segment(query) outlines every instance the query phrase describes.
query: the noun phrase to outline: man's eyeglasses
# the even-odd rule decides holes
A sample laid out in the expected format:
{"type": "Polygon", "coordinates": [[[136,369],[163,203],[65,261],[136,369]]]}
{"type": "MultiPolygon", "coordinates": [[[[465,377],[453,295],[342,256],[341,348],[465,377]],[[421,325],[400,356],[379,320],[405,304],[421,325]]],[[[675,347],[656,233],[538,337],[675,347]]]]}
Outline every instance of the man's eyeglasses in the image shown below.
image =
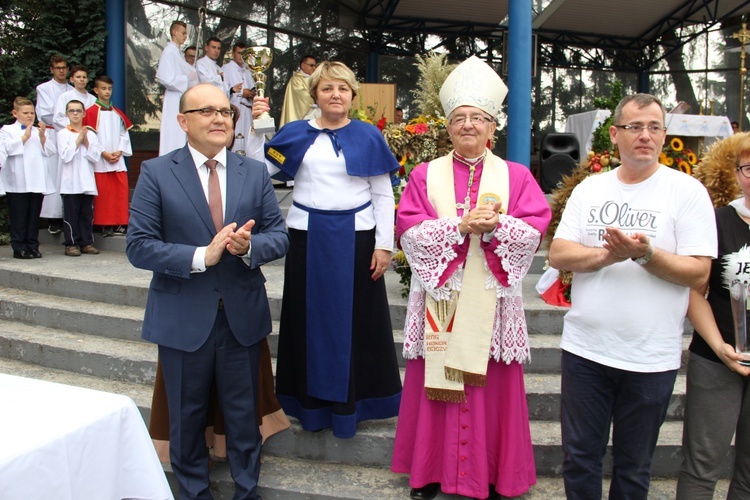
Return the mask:
{"type": "Polygon", "coordinates": [[[737,167],[737,169],[744,177],[749,178],[750,178],[750,164],[744,164],[746,165],[741,165],[737,167]]]}
{"type": "Polygon", "coordinates": [[[61,70],[66,70],[68,69],[68,65],[64,65],[66,66],[53,66],[52,69],[54,70],[63,71],[61,70]]]}
{"type": "Polygon", "coordinates": [[[492,121],[492,119],[484,115],[476,114],[469,116],[462,115],[460,116],[456,116],[451,119],[450,124],[460,127],[464,125],[468,119],[471,124],[475,126],[483,124],[492,121]]]}
{"type": "Polygon", "coordinates": [[[208,118],[212,118],[218,113],[224,118],[232,119],[235,115],[235,111],[231,109],[200,108],[198,109],[187,110],[182,112],[183,114],[198,113],[203,117],[208,118]]]}
{"type": "Polygon", "coordinates": [[[316,69],[317,65],[316,63],[309,63],[305,62],[301,64],[303,64],[311,67],[316,69]]]}
{"type": "Polygon", "coordinates": [[[66,111],[69,114],[80,114],[84,113],[84,110],[80,109],[70,109],[66,111]]]}
{"type": "Polygon", "coordinates": [[[666,127],[660,125],[656,125],[629,124],[625,125],[614,125],[615,127],[626,131],[634,135],[640,135],[644,129],[648,130],[649,134],[656,136],[660,135],[666,131],[666,127]]]}

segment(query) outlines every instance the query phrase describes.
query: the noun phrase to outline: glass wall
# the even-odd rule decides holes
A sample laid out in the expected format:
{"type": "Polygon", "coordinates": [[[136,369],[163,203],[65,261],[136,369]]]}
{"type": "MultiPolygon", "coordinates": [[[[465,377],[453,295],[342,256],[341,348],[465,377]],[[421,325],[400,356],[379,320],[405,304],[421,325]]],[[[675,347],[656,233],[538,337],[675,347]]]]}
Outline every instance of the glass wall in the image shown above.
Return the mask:
{"type": "MultiPolygon", "coordinates": [[[[156,67],[163,48],[169,41],[168,30],[172,20],[179,19],[188,23],[188,42],[183,47],[196,44],[199,34],[202,40],[215,35],[223,41],[222,61],[228,60],[232,45],[239,41],[252,45],[264,45],[274,48],[274,62],[268,73],[267,93],[271,99],[272,113],[278,119],[286,84],[304,54],[312,54],[320,60],[339,60],[351,67],[360,81],[365,81],[370,46],[360,28],[357,14],[335,0],[210,0],[204,13],[201,0],[127,0],[126,10],[127,111],[138,128],[132,134],[136,150],[157,150],[162,88],[155,80],[156,67]]],[[[564,131],[566,116],[593,109],[594,96],[608,96],[610,83],[621,79],[625,94],[637,90],[638,73],[612,70],[605,56],[597,71],[583,68],[597,66],[585,58],[600,57],[596,53],[585,55],[567,49],[540,47],[532,91],[532,143],[535,149],[545,132],[564,131]]],[[[685,46],[683,57],[696,98],[706,101],[706,113],[710,112],[710,99],[715,114],[727,114],[734,120],[738,114],[726,111],[736,107],[739,76],[729,68],[738,67],[739,53],[725,53],[727,34],[718,30],[685,46]],[[710,55],[711,71],[704,71],[709,59],[710,55]]],[[[418,76],[413,57],[402,55],[383,55],[378,58],[378,81],[397,84],[397,105],[404,108],[407,118],[420,114],[413,104],[413,94],[418,76]]],[[[456,40],[445,42],[434,36],[419,37],[409,35],[402,39],[404,51],[423,53],[432,47],[455,54],[467,54],[477,50],[485,60],[489,49],[493,67],[502,72],[502,48],[491,49],[481,40],[456,40]]],[[[668,64],[664,61],[649,69],[649,90],[660,97],[668,108],[676,106],[678,93],[668,64]]],[[[504,155],[506,131],[504,122],[499,126],[497,151],[504,155]]]]}

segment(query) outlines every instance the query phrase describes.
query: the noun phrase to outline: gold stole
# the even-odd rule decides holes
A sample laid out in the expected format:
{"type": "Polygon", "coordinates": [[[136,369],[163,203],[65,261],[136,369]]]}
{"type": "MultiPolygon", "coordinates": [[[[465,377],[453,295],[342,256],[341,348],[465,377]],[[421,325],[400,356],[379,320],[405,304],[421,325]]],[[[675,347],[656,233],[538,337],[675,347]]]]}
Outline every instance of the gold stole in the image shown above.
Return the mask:
{"type": "MultiPolygon", "coordinates": [[[[481,235],[466,234],[471,239],[465,264],[461,292],[451,291],[451,299],[437,301],[427,294],[425,317],[425,389],[428,399],[450,402],[461,402],[465,398],[464,383],[476,386],[484,386],[486,382],[486,372],[493,329],[497,293],[494,288],[486,289],[485,284],[489,271],[485,270],[484,252],[480,246],[481,235]]],[[[454,183],[453,156],[450,154],[432,161],[428,166],[426,182],[428,199],[440,217],[456,218],[457,214],[454,183]]],[[[509,181],[507,163],[489,151],[484,161],[479,190],[480,195],[487,192],[499,193],[506,212],[509,195],[509,181]]]]}

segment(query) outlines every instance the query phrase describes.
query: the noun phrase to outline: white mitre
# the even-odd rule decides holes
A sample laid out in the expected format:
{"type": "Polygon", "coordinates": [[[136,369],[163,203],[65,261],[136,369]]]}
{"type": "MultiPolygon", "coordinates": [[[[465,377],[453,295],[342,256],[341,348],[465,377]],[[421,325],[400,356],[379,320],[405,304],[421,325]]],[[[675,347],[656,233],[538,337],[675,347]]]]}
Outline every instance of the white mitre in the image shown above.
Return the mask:
{"type": "Polygon", "coordinates": [[[476,56],[472,56],[455,68],[446,79],[439,93],[440,99],[446,118],[459,106],[471,106],[481,109],[497,120],[500,114],[502,104],[509,90],[502,80],[490,66],[476,56]]]}

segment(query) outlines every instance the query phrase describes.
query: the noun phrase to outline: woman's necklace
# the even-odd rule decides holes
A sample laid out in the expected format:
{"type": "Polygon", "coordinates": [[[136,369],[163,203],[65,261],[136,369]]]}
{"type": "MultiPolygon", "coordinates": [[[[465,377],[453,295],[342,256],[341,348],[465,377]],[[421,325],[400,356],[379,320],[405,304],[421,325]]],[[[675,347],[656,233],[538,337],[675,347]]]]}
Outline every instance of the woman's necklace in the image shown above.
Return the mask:
{"type": "Polygon", "coordinates": [[[477,158],[473,159],[466,159],[454,151],[453,154],[453,158],[457,161],[469,167],[469,177],[467,185],[467,193],[463,204],[459,203],[455,204],[457,209],[462,209],[464,214],[468,213],[470,209],[471,197],[471,188],[473,184],[476,166],[483,161],[486,155],[486,149],[483,154],[477,158]]]}

